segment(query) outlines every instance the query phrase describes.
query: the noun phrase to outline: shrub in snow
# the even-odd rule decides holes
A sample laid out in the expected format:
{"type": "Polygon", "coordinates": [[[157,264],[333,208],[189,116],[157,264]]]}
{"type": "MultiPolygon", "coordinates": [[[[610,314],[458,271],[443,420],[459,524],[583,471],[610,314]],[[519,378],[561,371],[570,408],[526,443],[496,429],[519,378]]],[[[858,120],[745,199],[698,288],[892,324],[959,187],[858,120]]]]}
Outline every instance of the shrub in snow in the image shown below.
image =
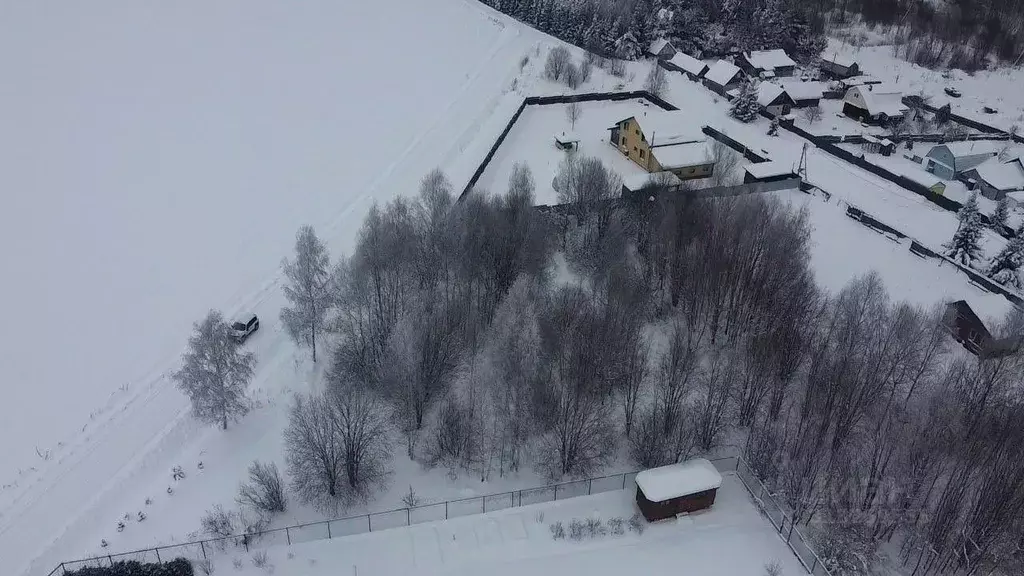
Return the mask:
{"type": "Polygon", "coordinates": [[[563,74],[563,78],[566,85],[571,89],[577,89],[582,83],[582,76],[578,67],[574,63],[569,62],[563,74]]]}
{"type": "Polygon", "coordinates": [[[267,568],[269,564],[268,556],[266,551],[259,551],[252,554],[252,562],[255,567],[263,569],[267,568]]]}
{"type": "Polygon", "coordinates": [[[1009,198],[1005,196],[998,201],[995,209],[990,219],[993,225],[997,227],[1005,227],[1007,222],[1009,207],[1009,198]]]}
{"type": "Polygon", "coordinates": [[[802,114],[804,118],[809,124],[813,124],[821,120],[822,116],[822,112],[820,107],[816,106],[805,108],[802,114]]]}
{"type": "Polygon", "coordinates": [[[558,540],[565,538],[565,530],[562,522],[558,521],[550,525],[549,527],[551,531],[553,539],[558,540]]]}
{"type": "Polygon", "coordinates": [[[557,81],[561,79],[566,70],[571,64],[571,55],[568,49],[563,46],[558,46],[551,49],[546,60],[544,73],[546,78],[553,81],[557,81]]]}
{"type": "Polygon", "coordinates": [[[402,501],[406,507],[411,508],[418,506],[420,503],[420,499],[414,491],[412,486],[410,484],[408,493],[403,496],[402,501]]]}
{"type": "Polygon", "coordinates": [[[236,558],[234,559],[233,560],[233,567],[237,570],[241,571],[244,565],[243,562],[240,558],[236,558]]]}
{"type": "Polygon", "coordinates": [[[642,534],[646,527],[646,521],[639,513],[635,513],[630,519],[628,524],[630,532],[635,532],[638,534],[642,534]]]}
{"type": "Polygon", "coordinates": [[[214,566],[211,560],[207,559],[202,560],[194,561],[193,564],[196,571],[203,575],[210,576],[214,573],[214,566]]]}
{"type": "Polygon", "coordinates": [[[608,520],[607,523],[608,528],[612,535],[616,535],[616,536],[624,534],[624,522],[622,518],[618,517],[613,517],[608,520]]]}
{"type": "Polygon", "coordinates": [[[586,526],[584,522],[574,518],[570,523],[569,528],[569,538],[575,541],[580,541],[586,536],[586,526]]]}
{"type": "Polygon", "coordinates": [[[142,563],[135,561],[118,561],[109,566],[99,567],[84,567],[78,570],[64,572],[68,576],[194,576],[195,573],[191,562],[182,558],[178,558],[162,564],[148,563],[142,563]]]}
{"type": "Polygon", "coordinates": [[[520,70],[523,70],[528,64],[530,59],[529,55],[524,55],[520,61],[520,70]]]}
{"type": "Polygon", "coordinates": [[[778,560],[773,559],[764,565],[764,576],[782,576],[782,570],[781,565],[778,560]]]}
{"type": "Polygon", "coordinates": [[[275,463],[262,463],[255,461],[249,466],[249,482],[240,485],[237,500],[238,504],[270,513],[285,512],[286,506],[282,478],[275,463]]]}
{"type": "Polygon", "coordinates": [[[220,537],[230,536],[236,533],[236,525],[237,515],[224,509],[220,504],[214,506],[212,510],[207,510],[201,519],[201,527],[204,532],[213,536],[220,537]]]}
{"type": "Polygon", "coordinates": [[[644,90],[657,97],[663,96],[667,88],[667,79],[665,69],[660,66],[657,60],[652,61],[651,68],[645,80],[644,86],[644,90]]]}
{"type": "Polygon", "coordinates": [[[757,95],[758,91],[756,82],[751,81],[746,83],[741,87],[739,95],[731,102],[730,115],[740,121],[746,123],[754,122],[759,114],[759,105],[757,101],[757,95]]]}
{"type": "Polygon", "coordinates": [[[587,518],[585,525],[587,536],[593,538],[607,534],[607,530],[599,518],[587,518]]]}
{"type": "Polygon", "coordinates": [[[592,78],[593,64],[592,54],[588,53],[586,58],[579,64],[580,83],[586,83],[592,78]]]}

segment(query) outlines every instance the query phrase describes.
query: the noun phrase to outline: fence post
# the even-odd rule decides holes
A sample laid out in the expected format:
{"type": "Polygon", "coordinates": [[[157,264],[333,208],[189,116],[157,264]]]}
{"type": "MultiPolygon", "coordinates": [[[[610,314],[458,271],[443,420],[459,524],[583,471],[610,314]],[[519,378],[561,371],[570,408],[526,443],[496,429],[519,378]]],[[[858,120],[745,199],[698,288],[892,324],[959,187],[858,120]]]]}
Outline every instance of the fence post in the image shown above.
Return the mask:
{"type": "Polygon", "coordinates": [[[113,567],[114,562],[113,564],[112,556],[110,555],[108,555],[108,560],[110,564],[111,567],[113,567]]]}
{"type": "Polygon", "coordinates": [[[448,501],[445,501],[445,518],[447,521],[448,517],[448,501]]]}
{"type": "Polygon", "coordinates": [[[623,491],[625,489],[626,481],[626,475],[624,472],[622,475],[622,487],[623,491]]]}
{"type": "Polygon", "coordinates": [[[368,513],[367,516],[368,528],[368,532],[372,532],[372,528],[371,517],[368,513]]]}
{"type": "Polygon", "coordinates": [[[407,526],[410,526],[411,524],[411,512],[410,508],[407,507],[406,509],[407,513],[407,526]]]}
{"type": "Polygon", "coordinates": [[[159,550],[160,549],[156,548],[154,550],[156,554],[158,562],[162,564],[162,561],[160,557],[159,550]]]}
{"type": "Polygon", "coordinates": [[[818,562],[818,560],[816,554],[815,555],[810,572],[813,575],[818,562]]]}
{"type": "Polygon", "coordinates": [[[558,484],[555,484],[554,487],[554,500],[557,500],[557,492],[558,484]]]}
{"type": "Polygon", "coordinates": [[[328,538],[331,539],[332,539],[331,529],[330,525],[331,527],[330,521],[327,522],[328,538]]]}
{"type": "Polygon", "coordinates": [[[62,576],[65,576],[67,573],[67,571],[64,563],[62,562],[60,566],[62,571],[62,576]]]}
{"type": "Polygon", "coordinates": [[[203,542],[201,540],[200,542],[201,548],[203,555],[205,561],[207,559],[207,555],[205,550],[205,546],[203,542]]]}
{"type": "Polygon", "coordinates": [[[592,480],[588,479],[588,495],[591,495],[592,487],[592,480]]]}
{"type": "Polygon", "coordinates": [[[285,528],[286,532],[286,537],[287,543],[290,547],[291,543],[290,536],[290,531],[288,527],[285,528]]]}
{"type": "Polygon", "coordinates": [[[510,507],[515,507],[515,492],[510,492],[510,507]]]}

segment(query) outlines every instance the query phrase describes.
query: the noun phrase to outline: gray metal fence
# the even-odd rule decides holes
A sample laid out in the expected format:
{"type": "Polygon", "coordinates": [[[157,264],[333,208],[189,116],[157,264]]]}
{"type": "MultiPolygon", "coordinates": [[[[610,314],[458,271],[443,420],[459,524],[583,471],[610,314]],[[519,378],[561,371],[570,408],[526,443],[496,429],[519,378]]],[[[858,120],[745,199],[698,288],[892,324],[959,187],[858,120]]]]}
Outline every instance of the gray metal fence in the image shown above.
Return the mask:
{"type": "MultiPolygon", "coordinates": [[[[49,576],[62,575],[79,568],[110,566],[119,561],[132,561],[160,563],[180,558],[196,561],[208,560],[233,549],[287,545],[342,537],[483,513],[624,489],[632,485],[637,472],[623,473],[532,488],[435,503],[291,526],[248,534],[242,534],[62,562],[50,572],[49,576]]],[[[742,458],[733,456],[710,460],[720,473],[735,473],[810,574],[821,576],[831,576],[800,532],[795,527],[742,458]]]]}

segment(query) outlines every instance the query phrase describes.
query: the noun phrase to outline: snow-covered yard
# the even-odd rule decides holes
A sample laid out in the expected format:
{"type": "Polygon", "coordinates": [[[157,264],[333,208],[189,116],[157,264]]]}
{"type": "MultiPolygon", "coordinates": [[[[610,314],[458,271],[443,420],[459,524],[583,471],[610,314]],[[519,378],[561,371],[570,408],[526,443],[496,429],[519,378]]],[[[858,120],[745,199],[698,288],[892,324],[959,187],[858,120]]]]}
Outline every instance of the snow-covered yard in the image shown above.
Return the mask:
{"type": "Polygon", "coordinates": [[[1003,319],[1013,305],[1003,296],[982,290],[954,266],[937,260],[921,258],[909,251],[909,240],[897,241],[870,228],[845,215],[846,208],[834,196],[831,201],[794,191],[771,192],[795,208],[807,208],[812,229],[811,244],[811,266],[820,285],[833,292],[839,292],[851,279],[875,271],[880,275],[893,301],[905,301],[925,308],[951,301],[965,299],[983,319],[1003,319]]]}
{"type": "MultiPolygon", "coordinates": [[[[711,510],[653,524],[645,524],[642,533],[629,529],[629,520],[636,512],[633,491],[628,489],[438,522],[350,537],[266,549],[267,559],[275,573],[316,575],[383,574],[473,574],[485,572],[497,576],[529,574],[598,575],[620,576],[626,573],[663,573],[683,571],[704,576],[762,573],[764,564],[772,560],[779,561],[783,576],[798,576],[806,572],[766,518],[762,517],[737,477],[727,474],[711,510]],[[600,520],[605,533],[572,540],[570,525],[574,521],[600,520]],[[607,522],[614,518],[622,519],[622,533],[617,535],[607,522]],[[555,540],[551,526],[560,523],[566,536],[555,540]]],[[[229,550],[215,559],[215,573],[263,576],[270,570],[254,566],[252,555],[240,550],[229,550]]]]}

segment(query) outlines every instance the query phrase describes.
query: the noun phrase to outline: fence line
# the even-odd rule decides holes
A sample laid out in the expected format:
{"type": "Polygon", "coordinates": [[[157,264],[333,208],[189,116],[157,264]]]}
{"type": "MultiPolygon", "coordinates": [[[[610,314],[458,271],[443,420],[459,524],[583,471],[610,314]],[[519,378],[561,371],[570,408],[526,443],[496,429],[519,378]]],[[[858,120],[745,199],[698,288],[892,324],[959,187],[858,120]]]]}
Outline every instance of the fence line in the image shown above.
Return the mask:
{"type": "MultiPolygon", "coordinates": [[[[229,544],[247,550],[255,546],[289,545],[410,526],[421,523],[447,519],[625,489],[632,483],[639,471],[635,471],[512,491],[440,502],[411,507],[295,525],[249,534],[240,534],[62,562],[50,572],[49,576],[63,575],[78,568],[111,566],[118,561],[131,561],[163,563],[179,557],[194,561],[207,560],[226,549],[229,544]]],[[[781,514],[782,524],[777,519],[778,513],[767,513],[768,518],[809,573],[818,576],[831,576],[803,536],[781,510],[741,456],[731,456],[710,460],[721,473],[734,472],[762,512],[766,511],[764,503],[768,499],[781,514]]]]}

